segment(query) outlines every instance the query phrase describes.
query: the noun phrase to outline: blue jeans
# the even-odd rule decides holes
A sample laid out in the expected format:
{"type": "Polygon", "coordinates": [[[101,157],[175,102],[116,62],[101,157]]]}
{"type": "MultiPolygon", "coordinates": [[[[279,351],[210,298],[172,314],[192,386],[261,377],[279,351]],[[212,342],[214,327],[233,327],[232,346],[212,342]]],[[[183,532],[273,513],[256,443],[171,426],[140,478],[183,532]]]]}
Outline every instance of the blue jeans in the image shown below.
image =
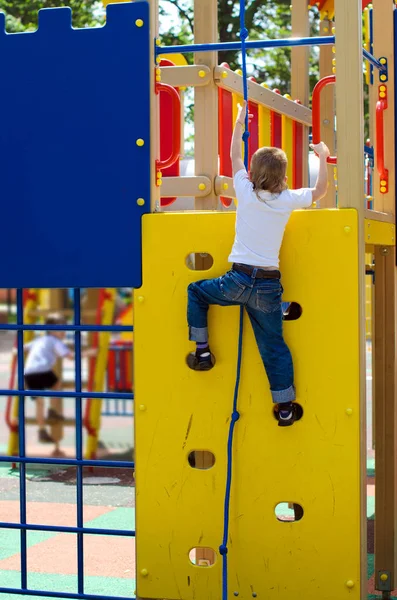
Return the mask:
{"type": "Polygon", "coordinates": [[[278,403],[283,403],[295,400],[293,364],[290,351],[283,338],[282,325],[282,304],[281,300],[283,289],[279,279],[257,279],[247,274],[231,270],[219,278],[198,281],[189,285],[188,290],[188,311],[189,339],[199,343],[205,343],[208,339],[208,331],[207,316],[209,305],[213,304],[223,306],[243,305],[248,313],[254,332],[260,354],[269,380],[273,402],[278,403]]]}

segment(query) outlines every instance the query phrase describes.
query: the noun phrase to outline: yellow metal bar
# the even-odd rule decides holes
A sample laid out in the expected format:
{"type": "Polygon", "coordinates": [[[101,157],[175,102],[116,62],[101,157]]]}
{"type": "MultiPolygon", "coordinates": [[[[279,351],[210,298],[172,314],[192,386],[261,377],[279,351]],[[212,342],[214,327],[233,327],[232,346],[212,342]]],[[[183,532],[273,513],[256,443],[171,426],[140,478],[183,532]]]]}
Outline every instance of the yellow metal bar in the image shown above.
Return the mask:
{"type": "MultiPolygon", "coordinates": [[[[111,332],[101,332],[97,335],[99,339],[98,348],[95,364],[95,372],[94,377],[93,392],[104,392],[105,382],[111,332]]],[[[88,433],[86,447],[86,458],[90,459],[95,457],[98,441],[98,436],[101,424],[101,419],[102,399],[91,400],[89,420],[91,428],[96,434],[88,433]]],[[[116,290],[108,288],[105,291],[105,296],[103,301],[102,312],[101,325],[112,325],[114,316],[116,290]]]]}
{"type": "MultiPolygon", "coordinates": [[[[25,324],[33,324],[35,320],[31,313],[37,308],[39,291],[38,289],[29,289],[28,296],[24,306],[23,319],[25,324]]],[[[11,431],[9,437],[7,454],[11,456],[18,454],[19,448],[19,438],[18,431],[15,432],[11,431]]],[[[14,397],[12,401],[11,416],[12,422],[17,424],[19,413],[19,397],[14,397]]],[[[24,334],[24,343],[28,343],[34,338],[34,331],[26,331],[24,334]]],[[[13,356],[12,360],[17,360],[16,356],[13,356]]],[[[17,377],[17,370],[16,375],[17,377]]]]}
{"type": "MultiPolygon", "coordinates": [[[[270,109],[262,105],[258,105],[259,134],[259,147],[267,147],[271,146],[271,113],[270,109]]],[[[266,89],[268,86],[264,83],[260,86],[266,89]]]]}
{"type": "MultiPolygon", "coordinates": [[[[286,154],[288,158],[287,174],[289,186],[293,187],[292,186],[293,178],[293,163],[294,159],[293,138],[293,120],[283,114],[282,119],[282,148],[286,154]]],[[[286,99],[291,99],[291,96],[285,95],[286,99]]]]}

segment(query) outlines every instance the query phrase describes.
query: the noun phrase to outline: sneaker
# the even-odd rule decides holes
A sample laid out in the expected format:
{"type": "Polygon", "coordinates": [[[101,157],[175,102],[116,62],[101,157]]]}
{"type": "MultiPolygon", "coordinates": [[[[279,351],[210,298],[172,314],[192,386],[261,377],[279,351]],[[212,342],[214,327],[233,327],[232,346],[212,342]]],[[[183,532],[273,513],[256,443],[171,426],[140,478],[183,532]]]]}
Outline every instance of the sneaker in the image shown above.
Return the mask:
{"type": "Polygon", "coordinates": [[[187,358],[187,363],[189,367],[193,370],[198,371],[207,371],[213,368],[215,364],[215,358],[208,348],[208,350],[198,352],[190,353],[187,358]]]}
{"type": "Polygon", "coordinates": [[[48,424],[52,424],[51,425],[60,423],[64,421],[65,420],[64,416],[58,413],[53,409],[49,408],[47,415],[47,420],[48,424]]]}
{"type": "Polygon", "coordinates": [[[48,444],[54,444],[55,442],[51,436],[48,433],[46,429],[40,429],[38,433],[38,439],[39,443],[48,444]]]}
{"type": "Polygon", "coordinates": [[[296,421],[300,419],[302,415],[299,416],[298,411],[298,406],[294,403],[283,403],[278,405],[278,410],[277,414],[278,424],[279,427],[287,427],[293,425],[296,421]]]}

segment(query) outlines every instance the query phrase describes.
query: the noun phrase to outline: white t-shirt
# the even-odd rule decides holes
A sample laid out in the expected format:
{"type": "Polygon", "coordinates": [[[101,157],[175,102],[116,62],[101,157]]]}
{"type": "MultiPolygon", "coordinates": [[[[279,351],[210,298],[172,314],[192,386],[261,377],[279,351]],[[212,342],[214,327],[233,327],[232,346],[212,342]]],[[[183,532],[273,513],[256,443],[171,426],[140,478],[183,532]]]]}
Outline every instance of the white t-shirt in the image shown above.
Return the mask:
{"type": "Polygon", "coordinates": [[[228,260],[232,262],[261,267],[279,267],[279,253],[286,225],[293,210],[312,206],[312,189],[305,188],[297,190],[286,190],[278,194],[273,194],[266,191],[260,191],[256,193],[246,171],[242,169],[235,174],[234,183],[237,200],[236,230],[234,244],[228,260]]]}
{"type": "Polygon", "coordinates": [[[52,370],[58,358],[67,356],[70,352],[69,348],[59,339],[52,335],[44,335],[25,345],[24,348],[29,351],[25,364],[25,375],[40,373],[44,373],[52,370]]]}

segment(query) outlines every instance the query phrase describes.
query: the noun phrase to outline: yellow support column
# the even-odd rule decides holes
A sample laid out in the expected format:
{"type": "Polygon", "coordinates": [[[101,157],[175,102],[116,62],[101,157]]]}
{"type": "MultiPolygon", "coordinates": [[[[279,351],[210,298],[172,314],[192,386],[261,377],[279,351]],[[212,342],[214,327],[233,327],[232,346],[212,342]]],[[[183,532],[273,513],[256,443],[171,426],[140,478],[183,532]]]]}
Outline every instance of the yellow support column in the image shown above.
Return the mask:
{"type": "MultiPolygon", "coordinates": [[[[94,377],[93,392],[104,392],[106,377],[106,372],[108,361],[109,348],[111,332],[100,332],[98,335],[99,340],[97,354],[95,364],[95,372],[94,377]]],[[[89,423],[90,429],[88,433],[86,447],[86,458],[91,459],[95,457],[96,453],[101,422],[102,399],[92,399],[90,404],[89,423]]],[[[104,292],[104,296],[101,319],[101,325],[113,325],[116,291],[117,290],[108,288],[104,292]]]]}
{"type": "MultiPolygon", "coordinates": [[[[285,115],[282,115],[282,148],[286,154],[288,158],[288,164],[287,171],[288,183],[291,188],[293,184],[293,162],[294,158],[293,137],[293,120],[285,115]]],[[[284,96],[290,100],[292,98],[288,94],[284,96]]]]}
{"type": "MultiPolygon", "coordinates": [[[[363,196],[364,174],[363,149],[364,143],[363,91],[362,46],[362,0],[335,0],[337,77],[336,82],[337,141],[338,153],[338,198],[340,208],[353,208],[357,211],[358,233],[355,243],[358,250],[358,268],[355,278],[355,283],[358,287],[358,317],[359,332],[354,351],[359,357],[359,392],[360,414],[355,416],[355,427],[360,436],[360,447],[355,450],[360,458],[360,469],[361,515],[356,515],[360,522],[360,535],[357,540],[357,548],[361,550],[361,582],[357,581],[362,599],[367,597],[366,495],[366,352],[365,327],[365,253],[364,230],[364,200],[363,196]],[[348,141],[345,132],[349,132],[348,141]]],[[[345,228],[345,233],[348,237],[352,233],[348,225],[345,228]]]]}
{"type": "MultiPolygon", "coordinates": [[[[29,289],[24,307],[23,320],[25,324],[34,324],[35,319],[32,315],[33,311],[37,308],[39,292],[37,289],[29,289]]],[[[19,438],[18,431],[10,431],[7,454],[11,456],[16,456],[19,452],[19,438]]],[[[19,397],[14,397],[12,401],[11,414],[11,422],[16,425],[18,424],[19,408],[19,397]]],[[[28,343],[34,338],[34,331],[26,331],[24,334],[24,343],[28,343]]],[[[15,372],[17,378],[17,357],[16,355],[11,358],[16,363],[15,372]]],[[[17,386],[16,381],[13,384],[15,390],[17,386]]]]}

